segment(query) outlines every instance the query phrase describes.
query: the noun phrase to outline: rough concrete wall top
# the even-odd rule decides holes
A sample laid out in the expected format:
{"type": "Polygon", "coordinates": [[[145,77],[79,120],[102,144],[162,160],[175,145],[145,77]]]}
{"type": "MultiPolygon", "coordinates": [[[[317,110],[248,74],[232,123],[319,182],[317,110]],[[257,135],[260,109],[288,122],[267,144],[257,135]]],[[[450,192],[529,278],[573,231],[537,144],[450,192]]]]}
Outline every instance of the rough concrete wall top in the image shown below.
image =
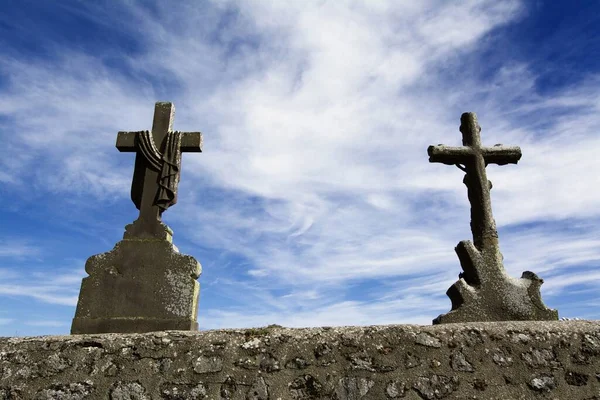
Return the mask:
{"type": "Polygon", "coordinates": [[[139,334],[106,334],[9,338],[0,338],[0,398],[47,399],[302,399],[526,399],[537,398],[560,399],[600,399],[600,321],[527,321],[450,324],[431,326],[406,325],[291,329],[274,326],[255,329],[234,329],[195,332],[168,331],[139,334]]]}

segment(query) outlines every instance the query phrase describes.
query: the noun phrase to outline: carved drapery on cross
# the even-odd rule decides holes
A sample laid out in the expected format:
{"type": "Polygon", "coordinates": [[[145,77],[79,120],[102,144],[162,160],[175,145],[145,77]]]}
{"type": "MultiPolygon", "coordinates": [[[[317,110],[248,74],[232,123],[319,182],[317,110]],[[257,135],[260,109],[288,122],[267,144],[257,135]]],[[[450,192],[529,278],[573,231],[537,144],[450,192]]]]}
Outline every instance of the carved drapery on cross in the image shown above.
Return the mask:
{"type": "Polygon", "coordinates": [[[159,179],[159,188],[155,203],[162,211],[177,203],[177,188],[180,177],[181,155],[181,133],[177,131],[173,132],[168,132],[166,142],[164,154],[161,154],[155,144],[150,131],[143,131],[138,133],[138,139],[140,151],[150,165],[160,172],[159,179]]]}

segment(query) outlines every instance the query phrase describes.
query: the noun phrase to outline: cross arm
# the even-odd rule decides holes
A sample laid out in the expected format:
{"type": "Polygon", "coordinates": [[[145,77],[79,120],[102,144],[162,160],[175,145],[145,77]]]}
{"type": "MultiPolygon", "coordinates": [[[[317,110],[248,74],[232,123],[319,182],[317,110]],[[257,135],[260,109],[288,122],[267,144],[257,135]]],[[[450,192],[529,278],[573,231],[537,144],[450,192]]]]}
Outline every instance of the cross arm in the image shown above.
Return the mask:
{"type": "MultiPolygon", "coordinates": [[[[181,132],[181,152],[202,152],[202,148],[203,140],[201,132],[181,132]]],[[[116,144],[117,149],[122,152],[133,152],[137,151],[136,144],[136,140],[138,132],[126,132],[120,131],[118,134],[116,144]]]]}
{"type": "MultiPolygon", "coordinates": [[[[451,147],[443,145],[428,146],[429,162],[437,162],[449,165],[463,164],[475,154],[473,148],[469,146],[459,147],[451,147]]],[[[517,164],[522,155],[520,147],[516,146],[508,146],[496,145],[492,147],[482,147],[480,150],[486,164],[496,164],[501,165],[510,164],[517,164]]]]}
{"type": "Polygon", "coordinates": [[[449,165],[461,164],[465,162],[465,160],[472,156],[474,154],[473,150],[469,147],[452,147],[441,144],[436,146],[429,146],[427,150],[429,157],[429,162],[437,162],[449,165]]]}
{"type": "Polygon", "coordinates": [[[511,164],[517,164],[520,159],[522,155],[521,150],[519,146],[508,146],[496,145],[492,147],[485,147],[481,149],[486,164],[496,164],[500,165],[511,164]]]}

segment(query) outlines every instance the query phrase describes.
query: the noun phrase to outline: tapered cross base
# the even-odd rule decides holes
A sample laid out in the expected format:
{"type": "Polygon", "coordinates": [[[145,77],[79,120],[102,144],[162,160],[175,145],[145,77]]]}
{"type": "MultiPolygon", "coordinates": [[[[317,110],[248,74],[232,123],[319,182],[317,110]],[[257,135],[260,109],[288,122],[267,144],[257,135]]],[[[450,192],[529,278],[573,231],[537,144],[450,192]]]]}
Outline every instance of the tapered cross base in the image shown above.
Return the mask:
{"type": "Polygon", "coordinates": [[[75,316],[72,323],[71,334],[113,333],[140,333],[167,330],[198,330],[197,316],[200,285],[196,280],[201,272],[201,266],[192,256],[180,254],[170,242],[171,232],[165,229],[164,236],[169,239],[124,239],[116,244],[112,251],[92,256],[87,260],[85,270],[90,276],[83,278],[75,316]]]}
{"type": "Polygon", "coordinates": [[[558,320],[558,314],[557,310],[547,308],[542,301],[540,290],[543,280],[531,271],[524,271],[520,279],[510,277],[505,271],[502,262],[503,257],[497,245],[489,245],[480,252],[471,241],[461,241],[455,249],[464,272],[459,275],[459,280],[452,285],[446,293],[452,302],[452,307],[450,312],[440,315],[433,320],[433,324],[468,322],[514,321],[523,320],[558,320]]]}

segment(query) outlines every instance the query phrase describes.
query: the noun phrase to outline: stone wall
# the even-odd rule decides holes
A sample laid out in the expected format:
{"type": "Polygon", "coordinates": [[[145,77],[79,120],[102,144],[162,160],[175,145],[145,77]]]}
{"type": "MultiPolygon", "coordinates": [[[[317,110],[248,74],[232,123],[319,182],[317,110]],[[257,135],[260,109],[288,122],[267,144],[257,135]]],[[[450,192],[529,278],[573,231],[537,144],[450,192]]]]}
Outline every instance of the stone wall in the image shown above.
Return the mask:
{"type": "Polygon", "coordinates": [[[7,338],[0,338],[0,399],[348,399],[556,399],[565,400],[600,399],[600,321],[554,321],[550,322],[508,322],[449,324],[430,326],[408,325],[290,329],[274,326],[256,329],[203,331],[199,332],[169,331],[140,334],[109,334],[7,338]]]}

